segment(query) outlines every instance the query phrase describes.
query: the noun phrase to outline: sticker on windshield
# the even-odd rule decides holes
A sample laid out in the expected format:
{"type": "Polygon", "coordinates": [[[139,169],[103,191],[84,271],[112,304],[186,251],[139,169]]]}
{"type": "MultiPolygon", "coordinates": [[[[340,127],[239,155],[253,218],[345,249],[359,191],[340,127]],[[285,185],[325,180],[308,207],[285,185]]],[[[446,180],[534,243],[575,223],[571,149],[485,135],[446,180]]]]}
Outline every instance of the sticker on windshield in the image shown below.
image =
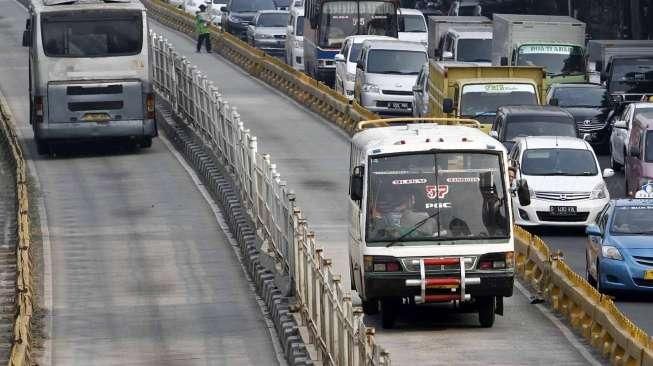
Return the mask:
{"type": "Polygon", "coordinates": [[[527,92],[535,94],[535,90],[533,85],[527,84],[508,84],[506,83],[498,84],[492,83],[494,84],[477,84],[465,85],[462,92],[463,94],[470,93],[486,93],[491,94],[504,93],[523,92],[527,92]]]}
{"type": "Polygon", "coordinates": [[[400,185],[419,184],[423,184],[427,183],[427,180],[425,179],[401,179],[397,180],[393,180],[392,183],[394,185],[400,185]]]}
{"type": "Polygon", "coordinates": [[[446,182],[451,183],[476,183],[480,182],[480,178],[478,177],[452,177],[446,179],[446,182]]]}
{"type": "Polygon", "coordinates": [[[433,203],[426,203],[425,205],[425,209],[447,208],[451,208],[452,206],[450,202],[437,202],[433,203]]]}
{"type": "Polygon", "coordinates": [[[549,54],[570,55],[575,47],[570,46],[556,45],[526,45],[519,48],[519,54],[549,54]]]}
{"type": "Polygon", "coordinates": [[[440,199],[444,198],[449,191],[449,186],[447,185],[429,185],[425,186],[427,198],[432,200],[437,198],[440,199]]]}

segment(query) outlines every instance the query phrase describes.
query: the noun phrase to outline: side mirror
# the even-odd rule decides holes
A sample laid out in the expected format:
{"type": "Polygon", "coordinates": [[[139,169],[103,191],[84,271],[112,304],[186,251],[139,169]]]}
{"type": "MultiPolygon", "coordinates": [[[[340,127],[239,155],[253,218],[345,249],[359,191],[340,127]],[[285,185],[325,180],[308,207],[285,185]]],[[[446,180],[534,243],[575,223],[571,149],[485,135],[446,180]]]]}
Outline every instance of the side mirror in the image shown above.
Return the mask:
{"type": "Polygon", "coordinates": [[[517,194],[519,202],[521,206],[528,206],[531,204],[531,200],[530,193],[527,181],[524,179],[519,179],[517,182],[517,194]]]}
{"type": "Polygon", "coordinates": [[[587,133],[583,133],[582,135],[582,139],[588,142],[591,142],[591,134],[587,133]]]}
{"type": "Polygon", "coordinates": [[[559,104],[559,102],[557,98],[551,98],[549,102],[549,105],[556,106],[560,105],[559,104]]]}
{"type": "Polygon", "coordinates": [[[364,71],[365,67],[364,68],[364,64],[362,60],[358,60],[356,64],[357,69],[360,69],[364,71]]]}
{"type": "Polygon", "coordinates": [[[603,234],[601,230],[598,225],[594,224],[589,224],[586,228],[585,232],[586,232],[587,235],[592,236],[602,236],[603,234]]]}
{"type": "Polygon", "coordinates": [[[29,30],[25,30],[23,33],[22,40],[22,46],[25,47],[30,47],[31,45],[31,33],[29,30]]]}
{"type": "Polygon", "coordinates": [[[627,126],[626,121],[622,120],[616,120],[613,125],[613,128],[623,129],[627,129],[627,126]]]}
{"type": "Polygon", "coordinates": [[[614,176],[615,173],[613,169],[609,168],[605,168],[607,169],[604,169],[602,174],[603,176],[603,178],[610,178],[610,177],[614,176]]]}
{"type": "Polygon", "coordinates": [[[442,59],[445,60],[452,60],[453,58],[453,53],[449,51],[443,51],[442,54],[442,59]]]}
{"type": "Polygon", "coordinates": [[[454,110],[454,104],[452,99],[450,98],[444,98],[442,104],[443,113],[449,114],[453,112],[454,110]]]}
{"type": "Polygon", "coordinates": [[[350,178],[350,196],[352,200],[357,201],[362,200],[363,196],[363,188],[364,170],[364,166],[356,166],[353,170],[352,174],[350,178]]]}
{"type": "Polygon", "coordinates": [[[498,132],[493,130],[489,132],[489,136],[495,138],[495,139],[499,139],[499,137],[498,132]]]}
{"type": "Polygon", "coordinates": [[[26,30],[30,29],[31,25],[31,19],[29,18],[27,19],[26,20],[25,24],[25,28],[26,30]]]}
{"type": "Polygon", "coordinates": [[[421,93],[422,91],[422,89],[420,85],[416,84],[417,85],[413,85],[412,90],[415,93],[421,93]]]}
{"type": "Polygon", "coordinates": [[[629,147],[629,155],[633,157],[638,158],[640,157],[640,150],[638,145],[634,145],[629,147]]]}
{"type": "Polygon", "coordinates": [[[337,62],[346,62],[344,54],[339,53],[334,56],[334,60],[337,62]]]}
{"type": "Polygon", "coordinates": [[[226,6],[222,6],[221,8],[220,6],[220,11],[224,13],[228,12],[227,11],[227,7],[226,6]]]}
{"type": "Polygon", "coordinates": [[[505,57],[501,57],[500,61],[500,65],[503,66],[508,66],[508,58],[504,56],[505,57]]]}
{"type": "Polygon", "coordinates": [[[600,72],[602,71],[602,61],[597,61],[595,64],[595,71],[600,72]]]}

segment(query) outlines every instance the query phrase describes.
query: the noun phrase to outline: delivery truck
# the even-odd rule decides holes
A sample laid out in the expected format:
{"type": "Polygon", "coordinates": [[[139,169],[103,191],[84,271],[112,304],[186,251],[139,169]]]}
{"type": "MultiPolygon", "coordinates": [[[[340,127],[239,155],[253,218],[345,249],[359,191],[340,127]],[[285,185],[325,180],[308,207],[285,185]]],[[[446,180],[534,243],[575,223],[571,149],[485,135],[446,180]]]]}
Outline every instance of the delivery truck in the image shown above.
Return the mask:
{"type": "Polygon", "coordinates": [[[491,45],[492,31],[491,27],[492,23],[489,18],[482,16],[430,16],[428,19],[428,53],[429,57],[437,60],[442,60],[445,49],[451,53],[447,58],[454,59],[460,40],[466,38],[460,36],[459,32],[463,32],[467,29],[472,28],[476,30],[481,30],[485,33],[480,37],[474,37],[477,39],[487,39],[491,45]],[[451,33],[454,27],[458,34],[455,36],[451,33]],[[450,42],[445,45],[445,41],[450,42]]]}
{"type": "Polygon", "coordinates": [[[494,14],[493,21],[493,37],[492,64],[496,66],[534,66],[543,67],[548,75],[544,84],[571,82],[581,82],[585,80],[585,38],[586,27],[585,23],[569,16],[506,14],[494,14]]]}

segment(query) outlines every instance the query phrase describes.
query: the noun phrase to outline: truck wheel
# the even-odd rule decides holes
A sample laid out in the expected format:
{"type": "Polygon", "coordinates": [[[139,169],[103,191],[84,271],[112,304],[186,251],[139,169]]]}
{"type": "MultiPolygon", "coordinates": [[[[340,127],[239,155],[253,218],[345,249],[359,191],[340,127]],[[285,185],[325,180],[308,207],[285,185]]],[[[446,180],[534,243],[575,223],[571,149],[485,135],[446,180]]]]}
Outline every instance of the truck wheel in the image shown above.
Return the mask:
{"type": "Polygon", "coordinates": [[[152,138],[150,137],[144,137],[140,142],[139,144],[141,148],[150,148],[152,145],[152,138]]]}
{"type": "Polygon", "coordinates": [[[385,329],[390,329],[394,328],[395,323],[398,313],[401,302],[401,298],[385,298],[381,300],[382,323],[382,327],[385,329]]]}
{"type": "Polygon", "coordinates": [[[489,328],[493,326],[495,319],[495,297],[480,297],[476,299],[478,304],[479,320],[481,327],[485,328],[489,328]]]}
{"type": "Polygon", "coordinates": [[[378,314],[379,310],[379,303],[378,299],[370,299],[366,300],[363,300],[362,303],[363,311],[365,315],[374,315],[378,314]]]}
{"type": "Polygon", "coordinates": [[[35,141],[37,150],[37,154],[41,155],[45,155],[50,153],[50,148],[49,144],[45,141],[37,138],[35,141]]]}

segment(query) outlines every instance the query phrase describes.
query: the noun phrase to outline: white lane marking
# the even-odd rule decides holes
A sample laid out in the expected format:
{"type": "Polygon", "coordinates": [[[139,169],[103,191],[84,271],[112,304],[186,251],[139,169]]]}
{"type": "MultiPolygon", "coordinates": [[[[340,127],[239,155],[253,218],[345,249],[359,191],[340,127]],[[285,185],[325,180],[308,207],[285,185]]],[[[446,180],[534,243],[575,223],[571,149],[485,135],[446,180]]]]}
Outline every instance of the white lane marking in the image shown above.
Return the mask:
{"type": "MultiPolygon", "coordinates": [[[[599,361],[592,353],[588,351],[588,347],[582,344],[578,340],[578,336],[565,324],[560,321],[545,304],[536,304],[535,307],[558,328],[569,342],[585,359],[590,365],[597,366],[605,365],[604,363],[599,361]]],[[[515,281],[514,285],[528,300],[533,296],[531,292],[522,285],[519,281],[515,281]]]]}
{"type": "Polygon", "coordinates": [[[22,148],[33,187],[36,194],[29,195],[29,199],[35,199],[39,215],[40,226],[42,241],[42,248],[43,272],[42,276],[43,294],[43,308],[46,317],[45,326],[45,336],[43,340],[43,354],[39,362],[40,365],[47,366],[51,365],[52,354],[53,350],[51,344],[53,323],[52,319],[53,307],[53,297],[52,290],[53,286],[52,265],[51,246],[47,215],[45,207],[45,202],[39,176],[34,161],[27,156],[26,138],[23,134],[22,128],[18,125],[8,104],[4,97],[0,92],[0,102],[3,106],[9,119],[13,123],[22,148]]]}
{"type": "Polygon", "coordinates": [[[266,324],[266,327],[270,336],[277,361],[280,366],[287,366],[283,350],[280,343],[279,337],[273,323],[268,314],[267,308],[264,302],[257,293],[252,280],[243,263],[243,259],[238,249],[239,245],[234,238],[229,228],[227,223],[218,206],[213,200],[203,184],[193,169],[187,163],[183,157],[165,137],[159,134],[159,138],[162,142],[173,155],[188,174],[193,182],[200,192],[212,211],[216,220],[232,248],[238,260],[240,266],[246,278],[252,294],[255,298],[260,311],[266,324]]]}

